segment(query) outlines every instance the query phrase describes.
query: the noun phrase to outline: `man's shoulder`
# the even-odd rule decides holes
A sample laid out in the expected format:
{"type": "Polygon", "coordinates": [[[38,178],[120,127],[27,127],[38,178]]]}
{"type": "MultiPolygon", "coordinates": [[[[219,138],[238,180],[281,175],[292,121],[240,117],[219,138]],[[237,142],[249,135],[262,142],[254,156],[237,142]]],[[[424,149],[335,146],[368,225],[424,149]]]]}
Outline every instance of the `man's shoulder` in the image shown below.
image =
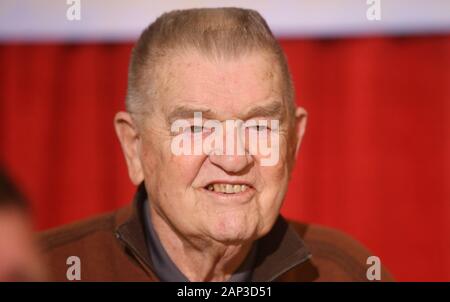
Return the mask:
{"type": "Polygon", "coordinates": [[[107,235],[111,235],[114,228],[116,212],[112,212],[103,214],[64,225],[40,232],[39,235],[39,241],[44,251],[60,248],[66,246],[75,245],[79,243],[90,239],[93,237],[110,237],[107,235]]]}
{"type": "Polygon", "coordinates": [[[115,235],[116,230],[121,217],[128,212],[129,206],[118,210],[69,224],[39,233],[39,239],[46,263],[49,269],[49,274],[50,280],[57,281],[67,281],[66,275],[71,257],[76,256],[79,260],[82,271],[82,280],[87,281],[115,281],[138,280],[145,280],[146,276],[144,272],[127,256],[122,245],[115,235]]]}
{"type": "MultiPolygon", "coordinates": [[[[289,225],[293,228],[302,239],[309,250],[311,254],[311,262],[317,270],[319,281],[367,281],[367,271],[370,266],[368,262],[369,257],[376,256],[362,244],[351,236],[337,229],[315,224],[307,224],[293,221],[289,221],[289,225]]],[[[382,264],[381,267],[381,281],[391,281],[394,279],[382,264]]]]}
{"type": "Polygon", "coordinates": [[[348,234],[337,229],[317,224],[309,224],[293,221],[289,221],[289,225],[297,232],[311,252],[316,252],[316,254],[321,255],[325,252],[325,256],[330,257],[330,254],[342,253],[356,257],[363,255],[364,256],[371,254],[371,253],[365,246],[348,234]]]}

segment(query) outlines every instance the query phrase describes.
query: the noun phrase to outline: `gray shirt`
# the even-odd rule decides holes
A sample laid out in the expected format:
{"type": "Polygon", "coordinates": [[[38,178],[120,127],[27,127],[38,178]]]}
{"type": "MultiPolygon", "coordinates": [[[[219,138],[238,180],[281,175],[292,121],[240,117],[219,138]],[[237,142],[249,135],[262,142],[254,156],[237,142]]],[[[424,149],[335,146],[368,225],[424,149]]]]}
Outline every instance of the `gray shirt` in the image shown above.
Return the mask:
{"type": "MultiPolygon", "coordinates": [[[[189,282],[188,278],[182,273],[171,259],[164,248],[154,228],[151,220],[150,203],[148,198],[144,204],[145,229],[147,244],[153,266],[156,274],[160,279],[161,281],[176,282],[189,282]]],[[[242,264],[231,277],[227,282],[244,282],[251,281],[251,277],[254,265],[256,260],[257,244],[254,243],[250,252],[242,264]]]]}

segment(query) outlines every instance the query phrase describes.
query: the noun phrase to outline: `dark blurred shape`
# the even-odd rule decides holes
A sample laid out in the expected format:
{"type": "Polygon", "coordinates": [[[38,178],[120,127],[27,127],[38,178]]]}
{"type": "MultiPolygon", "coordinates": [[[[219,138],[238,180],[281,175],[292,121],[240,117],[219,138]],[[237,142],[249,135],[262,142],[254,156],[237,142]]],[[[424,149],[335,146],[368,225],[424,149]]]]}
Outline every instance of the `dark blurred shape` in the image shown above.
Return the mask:
{"type": "Polygon", "coordinates": [[[44,271],[38,249],[36,245],[31,221],[26,200],[23,195],[7,174],[4,169],[0,168],[0,282],[11,281],[37,281],[44,280],[44,271]]]}
{"type": "Polygon", "coordinates": [[[23,210],[28,211],[28,205],[25,198],[22,193],[13,182],[7,175],[6,170],[0,167],[0,207],[8,206],[12,206],[17,207],[23,210]]]}

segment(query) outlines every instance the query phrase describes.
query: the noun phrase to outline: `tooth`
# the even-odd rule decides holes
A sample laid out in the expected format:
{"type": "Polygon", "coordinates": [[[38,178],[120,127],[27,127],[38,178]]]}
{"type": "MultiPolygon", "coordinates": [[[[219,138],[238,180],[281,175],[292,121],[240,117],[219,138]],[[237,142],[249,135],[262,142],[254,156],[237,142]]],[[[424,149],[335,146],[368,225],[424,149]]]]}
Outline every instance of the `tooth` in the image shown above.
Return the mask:
{"type": "Polygon", "coordinates": [[[211,184],[207,186],[207,189],[210,191],[214,191],[216,192],[229,194],[243,192],[247,190],[249,188],[248,185],[243,184],[245,185],[222,184],[211,184]]]}

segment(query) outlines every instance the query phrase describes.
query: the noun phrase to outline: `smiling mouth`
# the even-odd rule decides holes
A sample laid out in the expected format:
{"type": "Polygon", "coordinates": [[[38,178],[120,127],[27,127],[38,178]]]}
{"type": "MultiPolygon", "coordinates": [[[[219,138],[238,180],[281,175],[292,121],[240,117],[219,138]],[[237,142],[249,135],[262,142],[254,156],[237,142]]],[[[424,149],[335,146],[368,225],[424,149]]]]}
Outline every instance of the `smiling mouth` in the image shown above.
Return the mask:
{"type": "Polygon", "coordinates": [[[250,190],[251,188],[252,187],[247,184],[239,183],[229,184],[231,183],[211,183],[206,186],[205,189],[211,192],[225,194],[237,194],[246,192],[250,190]]]}

